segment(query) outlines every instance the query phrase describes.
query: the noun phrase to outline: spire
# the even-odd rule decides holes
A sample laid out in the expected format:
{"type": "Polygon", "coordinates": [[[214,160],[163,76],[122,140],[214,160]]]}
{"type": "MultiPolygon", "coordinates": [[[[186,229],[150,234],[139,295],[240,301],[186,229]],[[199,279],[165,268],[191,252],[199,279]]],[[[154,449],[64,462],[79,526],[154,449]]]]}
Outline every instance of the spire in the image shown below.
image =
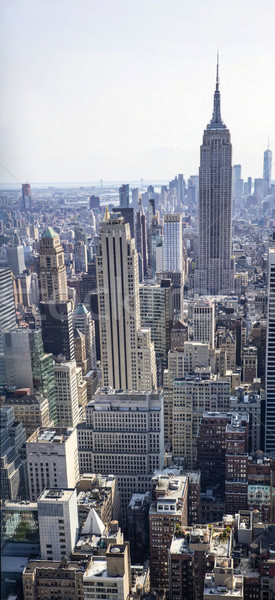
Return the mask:
{"type": "Polygon", "coordinates": [[[219,79],[219,52],[217,52],[217,56],[216,77],[216,87],[214,95],[214,102],[212,118],[208,126],[207,125],[207,129],[222,129],[226,128],[226,127],[221,118],[220,100],[219,79]]]}
{"type": "Polygon", "coordinates": [[[110,220],[110,214],[108,209],[108,205],[106,205],[105,210],[105,212],[103,220],[104,223],[108,223],[110,220]]]}

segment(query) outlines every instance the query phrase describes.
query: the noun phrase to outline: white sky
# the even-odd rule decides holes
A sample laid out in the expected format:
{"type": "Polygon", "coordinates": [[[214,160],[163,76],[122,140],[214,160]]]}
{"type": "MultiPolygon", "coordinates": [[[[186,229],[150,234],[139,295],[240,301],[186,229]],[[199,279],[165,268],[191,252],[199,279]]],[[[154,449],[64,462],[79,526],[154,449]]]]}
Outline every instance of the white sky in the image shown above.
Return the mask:
{"type": "MultiPolygon", "coordinates": [[[[198,172],[200,146],[204,128],[211,118],[215,77],[216,49],[220,51],[220,69],[222,117],[231,132],[233,147],[233,163],[242,163],[244,176],[262,177],[263,152],[266,148],[268,136],[275,156],[275,0],[195,0],[191,1],[181,0],[2,0],[0,33],[2,93],[0,103],[1,162],[21,181],[39,182],[57,182],[109,180],[125,181],[133,179],[170,180],[177,172],[183,172],[185,177],[198,172]]],[[[14,182],[13,178],[0,165],[0,182],[14,182]]]]}

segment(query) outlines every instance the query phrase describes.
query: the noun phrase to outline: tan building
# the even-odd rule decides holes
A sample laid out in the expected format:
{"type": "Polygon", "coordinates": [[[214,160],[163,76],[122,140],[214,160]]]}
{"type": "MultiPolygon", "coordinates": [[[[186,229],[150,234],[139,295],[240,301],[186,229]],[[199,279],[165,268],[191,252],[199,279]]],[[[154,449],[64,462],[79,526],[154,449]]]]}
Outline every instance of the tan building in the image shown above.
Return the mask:
{"type": "Polygon", "coordinates": [[[213,302],[209,300],[205,300],[201,299],[194,303],[193,312],[193,340],[196,342],[209,343],[209,345],[212,349],[214,346],[215,318],[215,306],[213,302]]]}
{"type": "Polygon", "coordinates": [[[125,542],[121,544],[109,544],[105,557],[94,557],[83,575],[84,595],[84,600],[89,600],[93,598],[97,600],[110,597],[114,600],[128,600],[131,587],[130,557],[129,546],[129,542],[125,542]]]}
{"type": "Polygon", "coordinates": [[[230,404],[230,378],[221,378],[213,374],[203,377],[198,370],[196,374],[180,378],[174,379],[173,386],[173,396],[172,421],[173,425],[172,436],[172,450],[175,457],[186,458],[188,468],[193,468],[196,454],[196,438],[203,412],[208,411],[225,411],[229,410],[230,404]]]}
{"type": "Polygon", "coordinates": [[[39,253],[40,259],[40,282],[41,300],[47,302],[50,300],[57,302],[65,301],[68,299],[67,284],[66,267],[64,261],[64,252],[58,235],[50,226],[43,235],[40,241],[40,249],[39,253]]]}
{"type": "Polygon", "coordinates": [[[258,355],[257,348],[253,346],[250,346],[243,349],[242,359],[243,365],[243,383],[253,383],[254,378],[257,378],[258,362],[258,355]]]}
{"type": "MultiPolygon", "coordinates": [[[[24,600],[35,600],[38,598],[43,598],[43,600],[52,600],[54,591],[54,597],[64,600],[68,600],[68,598],[73,598],[79,600],[84,600],[83,573],[83,563],[73,562],[68,562],[65,558],[61,561],[43,560],[28,562],[23,572],[23,586],[24,600]]],[[[86,559],[86,567],[89,562],[86,559]]]]}
{"type": "Polygon", "coordinates": [[[118,520],[120,515],[120,503],[117,482],[117,478],[113,475],[101,476],[103,475],[88,473],[81,475],[77,487],[78,494],[77,498],[79,521],[80,529],[85,521],[92,506],[97,513],[103,523],[109,523],[113,520],[118,520]]]}
{"type": "Polygon", "coordinates": [[[233,599],[240,600],[244,599],[244,589],[243,576],[234,574],[233,558],[221,556],[217,556],[215,559],[215,564],[213,574],[206,574],[205,578],[203,596],[203,600],[224,600],[224,597],[228,596],[233,599]]]}
{"type": "Polygon", "coordinates": [[[86,357],[86,349],[85,336],[81,331],[76,328],[74,330],[74,344],[75,358],[77,366],[81,367],[84,376],[87,372],[89,363],[86,357]]]}
{"type": "Polygon", "coordinates": [[[51,426],[49,414],[49,406],[47,398],[44,397],[38,393],[33,394],[29,394],[12,396],[7,397],[1,404],[4,406],[8,406],[13,407],[15,419],[20,422],[21,422],[26,431],[26,439],[28,439],[38,427],[46,427],[51,426]]]}
{"type": "Polygon", "coordinates": [[[102,376],[102,383],[105,388],[109,386],[114,389],[133,390],[150,390],[156,388],[156,372],[154,350],[150,335],[150,330],[143,331],[140,326],[139,282],[138,257],[134,241],[130,236],[130,227],[119,214],[109,214],[107,207],[100,231],[100,236],[98,253],[96,258],[101,350],[102,376]]]}
{"type": "Polygon", "coordinates": [[[152,479],[152,495],[153,501],[150,508],[149,515],[150,551],[151,587],[152,590],[165,593],[169,586],[168,561],[168,552],[175,532],[176,526],[187,525],[188,515],[187,511],[188,499],[188,476],[170,474],[163,472],[155,475],[152,479]]]}

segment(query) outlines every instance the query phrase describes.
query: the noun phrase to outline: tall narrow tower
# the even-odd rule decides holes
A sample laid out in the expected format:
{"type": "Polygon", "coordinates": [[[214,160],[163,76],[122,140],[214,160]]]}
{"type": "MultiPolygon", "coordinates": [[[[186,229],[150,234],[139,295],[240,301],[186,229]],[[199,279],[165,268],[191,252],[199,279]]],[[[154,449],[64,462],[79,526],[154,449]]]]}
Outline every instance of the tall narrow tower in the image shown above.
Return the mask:
{"type": "Polygon", "coordinates": [[[130,227],[119,213],[109,213],[107,206],[105,215],[101,225],[98,255],[96,259],[101,348],[102,373],[103,387],[110,386],[115,389],[132,390],[151,390],[156,384],[156,371],[154,347],[151,341],[150,329],[140,329],[140,322],[138,256],[134,241],[130,236],[130,227]]]}
{"type": "Polygon", "coordinates": [[[212,118],[203,135],[203,143],[200,150],[199,188],[199,268],[195,273],[195,291],[200,294],[214,295],[231,293],[234,288],[234,272],[231,255],[232,219],[232,149],[230,133],[221,118],[219,80],[219,66],[217,61],[216,89],[214,95],[214,105],[212,118]]]}
{"type": "Polygon", "coordinates": [[[264,195],[265,197],[268,193],[269,189],[271,185],[271,180],[272,160],[272,152],[269,148],[269,144],[267,149],[264,153],[263,174],[263,189],[264,195]]]}
{"type": "Polygon", "coordinates": [[[68,299],[67,284],[66,267],[64,263],[64,252],[58,235],[50,226],[43,235],[40,241],[40,272],[41,300],[45,302],[51,301],[58,302],[66,301],[68,299]]]}

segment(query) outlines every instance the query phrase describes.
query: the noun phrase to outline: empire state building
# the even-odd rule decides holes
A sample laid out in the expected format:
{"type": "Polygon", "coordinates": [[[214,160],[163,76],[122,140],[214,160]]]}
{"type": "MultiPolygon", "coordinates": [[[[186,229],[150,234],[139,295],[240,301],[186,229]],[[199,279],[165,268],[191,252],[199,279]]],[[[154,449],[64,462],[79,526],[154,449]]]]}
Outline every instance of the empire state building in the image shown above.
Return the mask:
{"type": "Polygon", "coordinates": [[[232,231],[232,150],[231,139],[229,130],[223,122],[221,117],[219,79],[219,68],[217,63],[216,87],[214,95],[214,103],[212,119],[205,129],[203,136],[203,141],[200,152],[199,187],[199,267],[195,272],[195,292],[201,295],[217,295],[230,294],[234,289],[234,267],[231,255],[232,231]]]}

